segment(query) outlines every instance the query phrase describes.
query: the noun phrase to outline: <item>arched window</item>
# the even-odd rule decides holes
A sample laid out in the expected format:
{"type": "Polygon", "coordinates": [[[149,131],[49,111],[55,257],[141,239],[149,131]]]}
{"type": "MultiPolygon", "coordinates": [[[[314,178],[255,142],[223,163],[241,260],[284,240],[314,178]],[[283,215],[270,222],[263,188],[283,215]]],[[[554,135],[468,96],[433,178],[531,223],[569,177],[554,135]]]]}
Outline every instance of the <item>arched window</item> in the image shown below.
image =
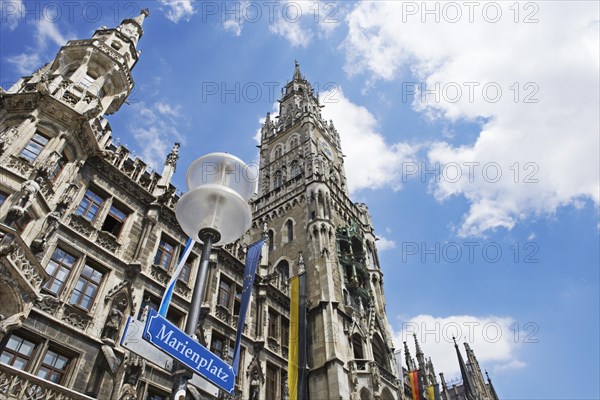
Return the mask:
{"type": "Polygon", "coordinates": [[[373,356],[376,363],[380,366],[386,370],[389,368],[384,343],[378,335],[374,335],[372,343],[373,356]]]}
{"type": "Polygon", "coordinates": [[[286,223],[287,235],[288,242],[289,242],[293,241],[294,237],[294,231],[293,222],[292,220],[288,220],[286,223]]]}
{"type": "Polygon", "coordinates": [[[268,238],[269,244],[268,242],[269,250],[269,251],[273,251],[274,245],[274,232],[273,230],[269,230],[268,233],[268,238]]]}
{"type": "Polygon", "coordinates": [[[278,270],[280,278],[280,287],[285,287],[288,285],[289,277],[289,265],[288,261],[284,260],[281,260],[277,265],[276,270],[278,270]]]}
{"type": "Polygon", "coordinates": [[[371,395],[371,394],[368,389],[364,388],[362,388],[360,392],[360,400],[370,400],[374,398],[371,395]]]}
{"type": "Polygon", "coordinates": [[[278,146],[275,150],[274,154],[274,158],[277,158],[281,157],[282,153],[282,151],[281,146],[278,146]]]}
{"type": "Polygon", "coordinates": [[[292,149],[298,146],[298,138],[295,136],[291,139],[289,148],[292,149]]]}
{"type": "Polygon", "coordinates": [[[359,360],[361,360],[365,358],[363,348],[362,339],[359,334],[355,333],[352,337],[352,343],[354,359],[359,360]]]}
{"type": "Polygon", "coordinates": [[[273,180],[274,188],[275,189],[279,188],[282,184],[283,183],[282,172],[278,170],[278,171],[275,172],[273,180]]]}
{"type": "Polygon", "coordinates": [[[294,160],[291,164],[291,168],[290,166],[291,172],[291,177],[293,178],[299,175],[300,175],[300,167],[298,161],[294,160]]]}

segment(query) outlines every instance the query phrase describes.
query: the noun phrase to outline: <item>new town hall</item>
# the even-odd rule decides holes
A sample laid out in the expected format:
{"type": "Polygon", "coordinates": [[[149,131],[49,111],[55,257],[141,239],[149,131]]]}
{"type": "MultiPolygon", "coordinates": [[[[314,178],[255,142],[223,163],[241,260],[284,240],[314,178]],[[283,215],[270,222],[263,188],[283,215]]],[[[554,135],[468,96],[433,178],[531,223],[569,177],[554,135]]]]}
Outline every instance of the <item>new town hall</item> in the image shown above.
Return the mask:
{"type": "MultiPolygon", "coordinates": [[[[143,160],[131,156],[127,148],[113,144],[111,128],[103,116],[117,112],[134,87],[131,72],[138,61],[138,44],[148,12],[144,9],[138,17],[124,20],[117,28],[101,27],[88,39],[68,41],[50,63],[15,83],[9,90],[0,92],[0,399],[137,399],[156,400],[169,398],[172,384],[170,367],[155,365],[122,347],[120,341],[128,315],[143,321],[150,307],[156,309],[187,239],[176,222],[174,208],[179,196],[171,182],[178,160],[178,144],[173,145],[160,174],[149,169],[143,160]]],[[[404,356],[395,352],[385,310],[383,279],[375,245],[376,240],[367,206],[349,200],[339,135],[332,122],[321,118],[319,101],[297,65],[280,101],[280,118],[272,119],[268,113],[261,132],[258,192],[251,200],[254,224],[240,241],[214,250],[209,264],[208,285],[200,318],[199,340],[214,353],[230,361],[240,305],[246,245],[264,235],[270,238],[262,254],[243,335],[241,358],[234,399],[288,399],[288,354],[297,341],[290,341],[290,277],[306,273],[307,398],[314,399],[411,399],[413,395],[409,372],[419,369],[422,388],[435,385],[443,399],[498,399],[489,380],[485,382],[474,354],[468,347],[463,382],[450,388],[418,348],[416,363],[405,349],[406,369],[398,361],[404,356]]],[[[167,318],[182,328],[185,322],[202,245],[196,244],[177,282],[167,318]]],[[[189,385],[190,399],[212,398],[200,388],[189,385]]]]}

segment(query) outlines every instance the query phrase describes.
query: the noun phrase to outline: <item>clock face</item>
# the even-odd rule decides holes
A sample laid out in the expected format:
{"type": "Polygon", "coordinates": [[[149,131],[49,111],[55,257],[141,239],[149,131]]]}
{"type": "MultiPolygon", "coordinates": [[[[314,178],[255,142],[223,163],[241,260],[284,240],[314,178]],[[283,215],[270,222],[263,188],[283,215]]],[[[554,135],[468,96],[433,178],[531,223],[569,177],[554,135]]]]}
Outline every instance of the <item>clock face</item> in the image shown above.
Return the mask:
{"type": "Polygon", "coordinates": [[[330,147],[327,143],[323,138],[321,138],[319,144],[320,142],[320,147],[322,148],[323,152],[328,159],[333,160],[333,153],[330,147]]]}

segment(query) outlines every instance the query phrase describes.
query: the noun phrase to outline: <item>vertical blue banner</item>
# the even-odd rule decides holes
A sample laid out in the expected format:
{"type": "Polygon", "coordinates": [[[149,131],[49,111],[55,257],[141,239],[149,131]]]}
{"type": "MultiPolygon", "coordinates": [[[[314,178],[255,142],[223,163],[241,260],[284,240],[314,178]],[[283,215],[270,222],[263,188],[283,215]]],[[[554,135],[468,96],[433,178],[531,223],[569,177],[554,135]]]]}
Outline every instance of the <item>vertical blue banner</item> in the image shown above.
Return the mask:
{"type": "Polygon", "coordinates": [[[234,373],[238,374],[241,341],[243,328],[245,323],[245,319],[251,296],[253,284],[261,253],[262,247],[265,241],[265,237],[248,246],[244,276],[241,302],[234,350],[233,369],[234,373]]]}
{"type": "Polygon", "coordinates": [[[172,296],[174,288],[181,272],[193,247],[195,243],[194,239],[188,238],[184,251],[180,259],[179,263],[170,280],[167,286],[160,305],[158,313],[162,316],[166,317],[172,296]]]}

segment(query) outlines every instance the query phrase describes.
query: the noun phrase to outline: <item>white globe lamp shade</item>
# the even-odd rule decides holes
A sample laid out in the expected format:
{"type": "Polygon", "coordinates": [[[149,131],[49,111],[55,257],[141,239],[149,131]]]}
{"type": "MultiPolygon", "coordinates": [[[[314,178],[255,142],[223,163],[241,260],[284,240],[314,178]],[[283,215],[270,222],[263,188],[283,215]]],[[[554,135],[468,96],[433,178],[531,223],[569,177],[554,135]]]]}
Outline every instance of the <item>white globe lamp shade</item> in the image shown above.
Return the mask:
{"type": "Polygon", "coordinates": [[[187,171],[186,177],[188,188],[191,191],[201,186],[212,184],[222,185],[231,189],[238,193],[243,198],[248,201],[254,192],[257,180],[257,174],[240,159],[228,153],[211,153],[194,160],[187,171]]]}
{"type": "Polygon", "coordinates": [[[176,217],[183,231],[190,237],[196,241],[204,241],[201,232],[209,230],[216,233],[216,237],[213,237],[213,242],[223,244],[232,243],[243,235],[249,228],[251,224],[251,210],[245,199],[232,189],[220,185],[213,184],[202,186],[184,194],[179,200],[176,207],[176,217]]]}

